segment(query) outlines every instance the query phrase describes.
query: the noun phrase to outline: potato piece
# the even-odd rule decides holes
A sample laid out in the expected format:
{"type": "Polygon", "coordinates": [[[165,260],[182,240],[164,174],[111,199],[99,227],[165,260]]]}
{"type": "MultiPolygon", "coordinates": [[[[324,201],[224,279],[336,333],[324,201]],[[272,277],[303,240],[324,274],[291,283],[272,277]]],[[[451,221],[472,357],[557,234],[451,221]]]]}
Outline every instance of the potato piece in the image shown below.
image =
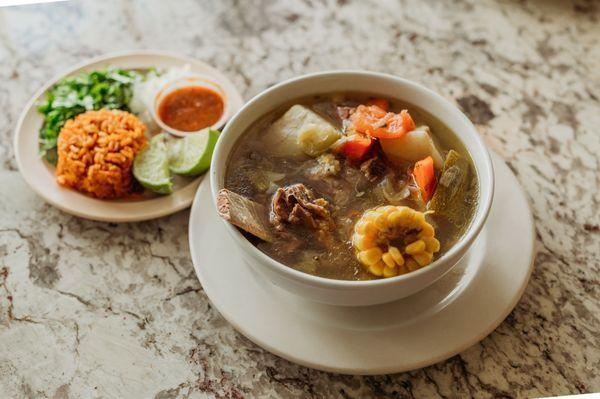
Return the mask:
{"type": "Polygon", "coordinates": [[[393,161],[403,161],[416,162],[429,156],[433,157],[435,169],[441,169],[443,166],[443,159],[432,138],[430,130],[428,126],[420,126],[398,139],[380,139],[382,147],[385,154],[393,161]]]}
{"type": "Polygon", "coordinates": [[[326,151],[331,145],[341,137],[341,132],[334,125],[305,106],[299,105],[294,105],[280,118],[274,122],[267,132],[265,138],[269,150],[273,155],[278,156],[300,157],[304,154],[314,157],[319,155],[326,151]]]}

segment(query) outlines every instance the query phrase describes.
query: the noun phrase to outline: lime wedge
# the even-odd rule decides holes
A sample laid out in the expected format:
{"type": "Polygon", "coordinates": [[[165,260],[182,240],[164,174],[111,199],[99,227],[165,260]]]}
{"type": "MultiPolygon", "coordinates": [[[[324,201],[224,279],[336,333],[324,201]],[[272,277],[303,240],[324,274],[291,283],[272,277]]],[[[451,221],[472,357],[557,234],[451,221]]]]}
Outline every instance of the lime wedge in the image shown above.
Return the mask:
{"type": "Polygon", "coordinates": [[[145,148],[135,157],[133,165],[133,173],[135,178],[145,187],[155,192],[162,194],[168,194],[172,192],[172,184],[169,169],[167,146],[165,142],[166,138],[166,134],[162,133],[153,137],[145,148]]]}
{"type": "Polygon", "coordinates": [[[191,176],[200,174],[206,171],[210,166],[213,151],[219,135],[218,131],[209,129],[205,129],[198,133],[188,135],[183,138],[177,139],[173,138],[168,142],[169,160],[169,167],[172,172],[180,175],[191,176]]]}

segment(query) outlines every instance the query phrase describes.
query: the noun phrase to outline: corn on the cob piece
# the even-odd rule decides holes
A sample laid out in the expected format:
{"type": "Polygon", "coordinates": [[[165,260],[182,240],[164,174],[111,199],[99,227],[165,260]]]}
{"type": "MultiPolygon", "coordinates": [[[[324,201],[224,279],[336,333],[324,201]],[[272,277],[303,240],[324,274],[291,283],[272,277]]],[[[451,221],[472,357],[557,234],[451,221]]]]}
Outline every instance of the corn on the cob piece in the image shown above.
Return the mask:
{"type": "Polygon", "coordinates": [[[381,260],[382,254],[382,250],[378,247],[373,247],[366,250],[359,252],[358,257],[360,262],[365,265],[369,266],[373,266],[381,260]]]}
{"type": "Polygon", "coordinates": [[[413,259],[412,258],[408,259],[405,265],[409,272],[417,270],[419,268],[419,264],[413,259]]]}
{"type": "Polygon", "coordinates": [[[423,252],[416,254],[412,255],[413,259],[421,266],[425,266],[432,262],[433,254],[430,252],[423,251],[423,252]]]}
{"type": "Polygon", "coordinates": [[[418,240],[409,244],[405,247],[405,251],[407,254],[414,255],[422,252],[425,251],[426,247],[425,242],[422,240],[418,240]]]}
{"type": "Polygon", "coordinates": [[[392,256],[389,252],[387,252],[382,255],[382,259],[383,261],[388,267],[393,268],[397,265],[396,264],[392,256]]]}
{"type": "Polygon", "coordinates": [[[393,246],[389,246],[388,248],[388,252],[393,258],[396,264],[400,266],[404,265],[404,259],[401,253],[397,248],[393,246]]]}
{"type": "Polygon", "coordinates": [[[439,251],[440,249],[440,242],[436,239],[432,237],[426,237],[421,239],[425,242],[427,251],[434,253],[439,251]]]}
{"type": "Polygon", "coordinates": [[[385,266],[382,261],[377,263],[369,267],[368,271],[372,274],[376,276],[381,277],[385,268],[385,266]]]}
{"type": "Polygon", "coordinates": [[[397,268],[395,267],[385,267],[383,270],[383,277],[392,277],[397,275],[398,273],[397,268]]]}
{"type": "Polygon", "coordinates": [[[369,273],[379,277],[390,277],[416,270],[431,263],[433,259],[433,254],[440,250],[440,243],[435,237],[435,229],[426,219],[425,214],[405,206],[394,206],[388,205],[367,210],[355,225],[352,242],[356,250],[356,257],[369,273]],[[399,240],[404,243],[402,249],[390,244],[399,240]]]}

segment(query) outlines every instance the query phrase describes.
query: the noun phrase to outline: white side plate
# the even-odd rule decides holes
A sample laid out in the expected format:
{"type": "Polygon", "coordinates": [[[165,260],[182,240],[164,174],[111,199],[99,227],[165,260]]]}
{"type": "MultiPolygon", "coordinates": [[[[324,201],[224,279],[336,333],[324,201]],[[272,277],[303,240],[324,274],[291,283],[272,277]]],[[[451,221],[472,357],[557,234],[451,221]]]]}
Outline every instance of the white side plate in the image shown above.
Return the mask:
{"type": "Polygon", "coordinates": [[[49,203],[66,212],[81,217],[100,221],[121,222],[147,220],[174,213],[189,206],[192,202],[198,186],[202,180],[203,175],[184,185],[178,185],[172,194],[143,200],[129,201],[103,200],[91,198],[76,191],[59,186],[56,182],[53,167],[38,156],[38,132],[43,122],[42,115],[37,112],[36,105],[50,87],[63,77],[112,65],[122,68],[147,68],[154,67],[158,69],[174,67],[189,64],[192,72],[212,76],[222,84],[230,105],[231,116],[244,105],[242,98],[234,86],[222,73],[203,62],[162,52],[144,51],[136,51],[102,56],[78,65],[49,81],[34,95],[25,108],[18,122],[14,139],[14,149],[18,167],[25,180],[35,191],[49,203]]]}
{"type": "Polygon", "coordinates": [[[242,262],[235,249],[230,248],[233,243],[219,220],[210,197],[209,181],[205,180],[198,190],[191,212],[189,228],[190,249],[195,270],[204,290],[215,307],[238,331],[260,346],[281,357],[308,367],[333,372],[351,374],[380,374],[395,373],[423,367],[447,359],[481,340],[498,326],[512,310],[523,293],[532,270],[534,255],[534,231],[532,215],[524,194],[512,172],[497,155],[492,154],[497,184],[492,209],[487,223],[473,247],[455,268],[432,286],[412,296],[399,301],[382,305],[355,308],[330,306],[307,301],[287,293],[265,281],[242,262]]]}

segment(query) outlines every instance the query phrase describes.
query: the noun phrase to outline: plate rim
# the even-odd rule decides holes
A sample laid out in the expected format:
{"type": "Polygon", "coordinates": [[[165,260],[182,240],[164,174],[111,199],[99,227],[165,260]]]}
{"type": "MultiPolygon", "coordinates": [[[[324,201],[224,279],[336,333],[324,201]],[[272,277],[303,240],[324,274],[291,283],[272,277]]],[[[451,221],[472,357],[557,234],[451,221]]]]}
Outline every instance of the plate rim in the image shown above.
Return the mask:
{"type": "MultiPolygon", "coordinates": [[[[519,289],[515,291],[509,303],[503,311],[475,336],[463,343],[438,355],[415,362],[408,367],[375,367],[360,370],[352,367],[332,367],[303,359],[299,358],[293,354],[287,353],[275,347],[268,342],[256,336],[236,322],[228,313],[222,311],[221,304],[217,304],[208,294],[201,278],[202,268],[196,265],[196,250],[194,246],[193,222],[203,201],[199,200],[201,188],[197,190],[191,210],[188,227],[188,239],[192,262],[198,279],[210,302],[224,319],[239,333],[257,345],[275,355],[299,365],[327,372],[351,375],[374,375],[391,374],[415,370],[444,361],[460,353],[479,342],[493,332],[506,318],[518,304],[527,286],[532,274],[536,256],[535,235],[535,227],[531,205],[527,198],[526,194],[513,173],[500,156],[490,150],[493,161],[503,163],[516,184],[514,188],[525,202],[528,216],[528,223],[531,227],[531,252],[528,267],[519,289]]],[[[208,179],[201,184],[210,184],[208,179]]],[[[494,168],[494,173],[498,173],[498,168],[494,168]]]]}
{"type": "MultiPolygon", "coordinates": [[[[51,198],[35,182],[30,175],[21,156],[22,149],[19,140],[23,133],[23,125],[29,112],[47,91],[61,79],[94,64],[118,58],[139,57],[160,57],[178,61],[183,65],[187,63],[201,67],[217,74],[219,78],[224,80],[230,88],[234,106],[230,118],[235,114],[244,103],[243,97],[231,80],[223,72],[204,62],[188,56],[169,51],[146,49],[128,50],[104,53],[100,55],[85,59],[58,72],[45,82],[29,99],[21,111],[13,132],[13,149],[18,171],[29,187],[46,202],[65,213],[84,219],[105,222],[124,223],[150,220],[169,215],[190,207],[194,200],[197,189],[205,177],[206,173],[197,177],[181,188],[177,192],[184,196],[182,200],[167,204],[156,210],[147,210],[142,205],[148,201],[167,201],[174,193],[144,201],[124,202],[112,202],[115,206],[112,210],[140,205],[139,209],[134,213],[127,212],[113,215],[109,206],[104,212],[93,212],[71,207],[51,198]]],[[[99,201],[105,204],[111,203],[111,200],[100,200],[72,190],[75,194],[83,196],[85,200],[99,201]]],[[[66,188],[59,189],[70,190],[66,188]]]]}

